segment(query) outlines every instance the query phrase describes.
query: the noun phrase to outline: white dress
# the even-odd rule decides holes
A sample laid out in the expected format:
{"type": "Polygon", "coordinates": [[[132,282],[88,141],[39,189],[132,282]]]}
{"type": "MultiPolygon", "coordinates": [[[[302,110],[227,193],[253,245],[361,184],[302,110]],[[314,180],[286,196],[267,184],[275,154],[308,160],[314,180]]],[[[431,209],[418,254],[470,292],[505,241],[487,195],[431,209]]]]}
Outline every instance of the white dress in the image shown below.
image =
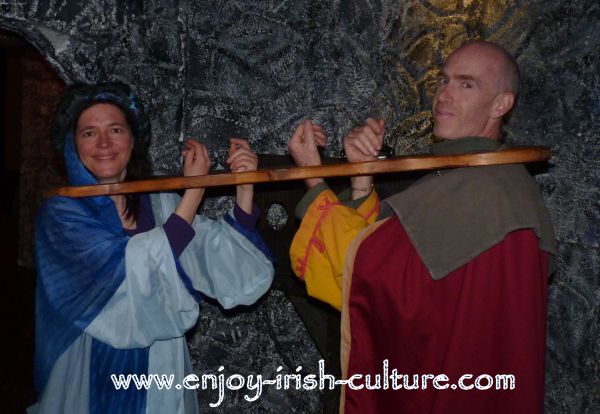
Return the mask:
{"type": "MultiPolygon", "coordinates": [[[[130,237],[125,250],[126,277],[102,310],[55,362],[44,390],[39,399],[39,403],[29,408],[28,413],[89,413],[90,401],[90,360],[93,338],[106,343],[115,348],[149,348],[148,374],[173,375],[174,380],[170,389],[159,389],[154,383],[147,389],[145,413],[159,413],[186,414],[198,412],[196,392],[181,386],[184,377],[192,372],[184,333],[194,325],[199,313],[199,306],[179,277],[170,245],[162,226],[174,209],[180,199],[177,195],[165,193],[151,196],[152,208],[156,225],[155,229],[130,237]]],[[[274,277],[272,263],[254,244],[223,220],[211,220],[197,215],[192,225],[196,234],[179,257],[180,263],[192,282],[194,289],[214,298],[225,308],[252,304],[268,290],[274,277]]]]}

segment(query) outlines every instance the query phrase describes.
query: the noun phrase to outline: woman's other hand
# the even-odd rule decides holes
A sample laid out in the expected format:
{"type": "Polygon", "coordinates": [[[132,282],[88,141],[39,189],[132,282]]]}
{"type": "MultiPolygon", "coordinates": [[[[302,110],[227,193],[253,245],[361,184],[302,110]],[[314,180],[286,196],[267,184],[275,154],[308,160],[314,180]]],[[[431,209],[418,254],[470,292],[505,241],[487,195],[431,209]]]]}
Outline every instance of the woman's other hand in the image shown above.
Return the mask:
{"type": "Polygon", "coordinates": [[[192,139],[187,139],[185,143],[185,147],[182,153],[184,160],[183,176],[196,176],[208,174],[211,165],[211,161],[206,148],[204,145],[197,141],[192,139]]]}
{"type": "MultiPolygon", "coordinates": [[[[197,141],[189,138],[185,143],[185,147],[182,153],[184,159],[183,176],[196,176],[208,174],[211,164],[210,158],[207,150],[205,146],[197,141]]],[[[186,190],[180,202],[175,211],[175,213],[184,219],[191,225],[204,194],[205,188],[194,188],[186,190]]]]}
{"type": "MultiPolygon", "coordinates": [[[[230,141],[229,155],[227,162],[231,171],[235,172],[256,171],[258,166],[258,157],[252,150],[249,144],[246,140],[238,138],[231,138],[230,141]]],[[[236,187],[236,201],[239,207],[243,209],[246,213],[251,214],[252,212],[253,186],[252,184],[243,184],[236,187]]]]}

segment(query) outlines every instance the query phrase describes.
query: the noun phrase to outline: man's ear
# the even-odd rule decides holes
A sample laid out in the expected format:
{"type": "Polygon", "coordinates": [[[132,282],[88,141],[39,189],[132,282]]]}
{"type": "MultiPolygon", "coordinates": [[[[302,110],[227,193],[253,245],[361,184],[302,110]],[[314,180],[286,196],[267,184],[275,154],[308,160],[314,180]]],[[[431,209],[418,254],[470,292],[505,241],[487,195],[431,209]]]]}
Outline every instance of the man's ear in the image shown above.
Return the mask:
{"type": "Polygon", "coordinates": [[[507,114],[513,107],[515,102],[515,95],[511,92],[501,92],[495,99],[494,106],[492,110],[492,118],[500,118],[507,114]]]}

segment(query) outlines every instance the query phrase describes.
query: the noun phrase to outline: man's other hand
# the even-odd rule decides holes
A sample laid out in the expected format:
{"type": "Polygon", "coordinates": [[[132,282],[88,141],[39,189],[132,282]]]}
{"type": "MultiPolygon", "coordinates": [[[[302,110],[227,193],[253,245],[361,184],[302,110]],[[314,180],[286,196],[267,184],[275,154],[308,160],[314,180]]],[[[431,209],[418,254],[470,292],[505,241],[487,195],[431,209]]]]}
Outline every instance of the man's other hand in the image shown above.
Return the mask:
{"type": "Polygon", "coordinates": [[[384,120],[380,119],[368,118],[364,125],[354,128],[348,133],[344,139],[344,148],[347,160],[350,162],[361,162],[372,161],[376,159],[383,144],[383,140],[385,132],[384,120]]]}

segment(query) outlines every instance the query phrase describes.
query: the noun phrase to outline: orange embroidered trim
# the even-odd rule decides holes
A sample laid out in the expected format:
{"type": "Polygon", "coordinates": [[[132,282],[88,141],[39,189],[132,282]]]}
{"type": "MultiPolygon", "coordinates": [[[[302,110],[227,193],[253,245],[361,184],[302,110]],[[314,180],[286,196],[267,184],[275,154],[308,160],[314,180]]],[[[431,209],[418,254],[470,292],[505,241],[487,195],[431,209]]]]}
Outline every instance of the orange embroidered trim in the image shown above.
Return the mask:
{"type": "Polygon", "coordinates": [[[378,214],[380,210],[380,202],[381,201],[377,200],[376,204],[373,209],[368,212],[365,217],[364,217],[367,222],[373,214],[378,214]]]}
{"type": "Polygon", "coordinates": [[[307,247],[304,257],[301,259],[297,259],[298,263],[296,269],[300,279],[304,280],[304,276],[308,262],[309,255],[313,246],[321,253],[323,253],[325,249],[324,243],[315,236],[322,222],[330,210],[334,206],[341,205],[342,203],[338,201],[332,202],[326,197],[323,202],[316,207],[321,211],[321,213],[314,228],[307,247]]]}

